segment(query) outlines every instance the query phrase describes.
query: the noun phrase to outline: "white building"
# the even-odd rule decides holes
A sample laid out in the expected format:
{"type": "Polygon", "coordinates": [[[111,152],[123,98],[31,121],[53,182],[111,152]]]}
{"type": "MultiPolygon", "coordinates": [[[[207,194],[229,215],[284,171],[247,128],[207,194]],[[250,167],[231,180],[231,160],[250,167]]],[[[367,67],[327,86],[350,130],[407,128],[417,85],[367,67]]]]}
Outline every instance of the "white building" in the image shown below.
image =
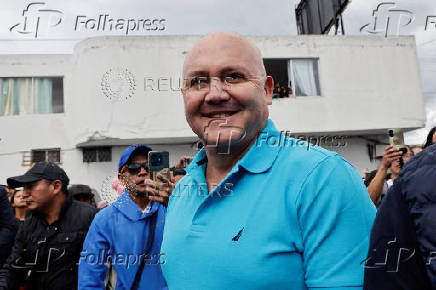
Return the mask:
{"type": "MultiPolygon", "coordinates": [[[[70,176],[71,184],[78,183],[88,184],[98,191],[110,191],[110,180],[116,176],[118,159],[123,149],[130,144],[145,143],[157,150],[169,150],[172,165],[183,155],[195,155],[193,143],[197,140],[185,120],[179,83],[185,54],[196,40],[198,36],[145,36],[141,37],[103,37],[87,39],[76,46],[72,55],[0,55],[0,165],[0,183],[6,183],[6,178],[26,171],[32,160],[57,160],[70,176]]],[[[263,53],[267,70],[281,85],[292,84],[293,97],[274,99],[269,113],[279,129],[294,135],[318,136],[316,140],[328,149],[337,151],[360,170],[376,168],[375,149],[377,143],[386,141],[387,128],[415,129],[425,126],[425,112],[414,37],[385,38],[356,36],[273,36],[269,37],[252,37],[263,53]]]]}

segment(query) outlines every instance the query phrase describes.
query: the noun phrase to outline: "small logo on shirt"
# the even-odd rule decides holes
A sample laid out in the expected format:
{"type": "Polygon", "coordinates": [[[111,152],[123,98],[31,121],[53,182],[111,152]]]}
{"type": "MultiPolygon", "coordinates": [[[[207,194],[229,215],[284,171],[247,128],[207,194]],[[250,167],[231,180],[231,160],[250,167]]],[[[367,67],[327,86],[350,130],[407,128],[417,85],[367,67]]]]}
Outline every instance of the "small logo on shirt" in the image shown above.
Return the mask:
{"type": "Polygon", "coordinates": [[[238,241],[241,236],[244,229],[243,227],[238,233],[237,235],[232,238],[232,241],[238,241]]]}

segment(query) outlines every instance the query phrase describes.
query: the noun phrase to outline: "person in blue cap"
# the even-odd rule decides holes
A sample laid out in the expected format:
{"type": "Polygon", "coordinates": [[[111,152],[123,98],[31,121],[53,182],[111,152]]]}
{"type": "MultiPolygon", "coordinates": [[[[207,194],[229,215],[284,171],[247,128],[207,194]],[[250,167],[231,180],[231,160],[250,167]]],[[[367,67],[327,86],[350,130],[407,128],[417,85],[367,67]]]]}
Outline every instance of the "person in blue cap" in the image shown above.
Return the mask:
{"type": "Polygon", "coordinates": [[[104,289],[109,260],[117,274],[116,289],[167,289],[166,283],[161,272],[161,263],[165,263],[165,256],[160,253],[167,203],[174,186],[172,182],[158,173],[159,182],[151,180],[148,165],[148,152],[153,149],[144,145],[135,145],[127,148],[121,155],[118,168],[118,177],[125,187],[121,195],[113,204],[99,212],[91,225],[83,246],[79,264],[79,279],[78,283],[79,289],[104,289]]]}

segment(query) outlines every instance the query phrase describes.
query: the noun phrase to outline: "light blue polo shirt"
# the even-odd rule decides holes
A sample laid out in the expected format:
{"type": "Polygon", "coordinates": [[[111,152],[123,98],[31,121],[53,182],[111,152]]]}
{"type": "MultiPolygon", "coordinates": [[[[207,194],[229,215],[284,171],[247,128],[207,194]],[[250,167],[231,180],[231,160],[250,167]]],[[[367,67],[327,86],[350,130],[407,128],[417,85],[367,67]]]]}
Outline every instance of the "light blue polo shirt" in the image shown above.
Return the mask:
{"type": "Polygon", "coordinates": [[[169,289],[205,290],[262,289],[304,289],[320,287],[334,289],[362,286],[364,269],[361,263],[367,257],[370,231],[376,211],[362,180],[355,168],[337,154],[315,146],[307,147],[307,143],[281,136],[269,119],[265,128],[251,147],[216,188],[208,194],[204,171],[207,160],[204,150],[200,151],[187,169],[187,174],[177,185],[171,197],[167,213],[161,252],[165,254],[165,263],[161,267],[169,289]]]}

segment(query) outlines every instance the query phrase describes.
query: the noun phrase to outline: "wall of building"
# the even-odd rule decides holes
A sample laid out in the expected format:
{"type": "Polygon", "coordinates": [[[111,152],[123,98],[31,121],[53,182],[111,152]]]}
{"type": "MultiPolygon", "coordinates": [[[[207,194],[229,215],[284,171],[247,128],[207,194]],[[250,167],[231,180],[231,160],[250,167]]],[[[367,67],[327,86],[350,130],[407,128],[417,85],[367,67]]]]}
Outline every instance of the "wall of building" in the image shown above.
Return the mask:
{"type": "MultiPolygon", "coordinates": [[[[77,144],[93,139],[117,138],[126,139],[145,139],[195,137],[185,120],[179,82],[184,57],[198,36],[152,36],[146,37],[105,37],[88,39],[78,44],[73,55],[0,55],[0,77],[39,76],[64,76],[64,114],[13,116],[0,116],[0,164],[8,164],[0,167],[0,184],[9,176],[23,173],[27,169],[21,166],[22,151],[46,148],[61,148],[63,165],[71,177],[72,183],[86,182],[98,190],[103,180],[114,172],[122,147],[114,147],[111,163],[83,163],[81,150],[76,148],[77,144]],[[125,93],[122,98],[116,97],[118,89],[125,93]],[[126,84],[126,74],[132,82],[126,84]]],[[[322,96],[275,100],[270,108],[270,115],[279,129],[295,133],[326,132],[330,134],[336,132],[349,135],[385,133],[387,128],[415,128],[424,126],[425,115],[414,37],[378,38],[374,37],[286,36],[253,38],[266,58],[285,58],[312,57],[319,58],[320,81],[322,96]]],[[[376,167],[368,161],[365,141],[352,139],[346,148],[333,148],[360,169],[376,167]]],[[[171,156],[179,156],[192,151],[189,144],[170,147],[171,156]]]]}

